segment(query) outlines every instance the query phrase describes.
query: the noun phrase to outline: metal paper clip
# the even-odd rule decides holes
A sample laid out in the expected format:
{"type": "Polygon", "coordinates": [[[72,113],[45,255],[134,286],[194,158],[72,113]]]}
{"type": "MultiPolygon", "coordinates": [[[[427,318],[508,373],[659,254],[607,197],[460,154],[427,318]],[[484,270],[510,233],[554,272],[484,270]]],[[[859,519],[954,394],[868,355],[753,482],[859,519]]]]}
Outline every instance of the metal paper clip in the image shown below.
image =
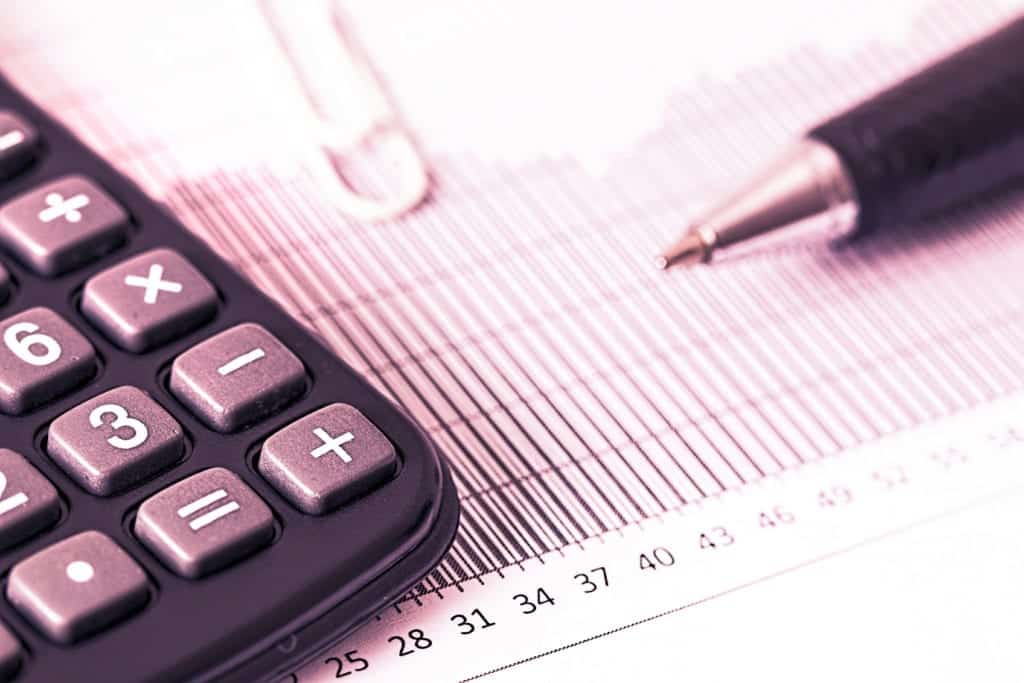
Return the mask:
{"type": "Polygon", "coordinates": [[[369,57],[346,24],[346,19],[337,3],[331,0],[292,2],[284,0],[263,0],[260,4],[269,26],[310,105],[319,127],[317,139],[333,180],[331,196],[338,208],[353,219],[370,222],[394,219],[416,208],[428,196],[430,181],[427,164],[377,74],[369,57]],[[398,187],[388,196],[371,196],[357,191],[346,177],[343,167],[360,154],[367,154],[374,149],[387,152],[398,173],[398,187]]]}

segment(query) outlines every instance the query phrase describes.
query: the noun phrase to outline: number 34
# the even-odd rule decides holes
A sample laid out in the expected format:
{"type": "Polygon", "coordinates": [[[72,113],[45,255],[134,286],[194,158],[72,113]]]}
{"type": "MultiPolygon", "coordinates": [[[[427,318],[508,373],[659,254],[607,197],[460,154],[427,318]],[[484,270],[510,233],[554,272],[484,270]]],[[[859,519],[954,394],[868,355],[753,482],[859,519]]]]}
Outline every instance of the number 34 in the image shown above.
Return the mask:
{"type": "Polygon", "coordinates": [[[126,438],[115,434],[107,438],[107,442],[113,447],[123,450],[135,448],[145,442],[148,437],[148,429],[142,421],[129,416],[127,410],[121,405],[110,403],[95,407],[89,414],[89,422],[93,428],[98,428],[106,424],[114,430],[126,429],[131,430],[131,436],[126,438]],[[105,421],[104,416],[113,416],[113,420],[105,421]]]}

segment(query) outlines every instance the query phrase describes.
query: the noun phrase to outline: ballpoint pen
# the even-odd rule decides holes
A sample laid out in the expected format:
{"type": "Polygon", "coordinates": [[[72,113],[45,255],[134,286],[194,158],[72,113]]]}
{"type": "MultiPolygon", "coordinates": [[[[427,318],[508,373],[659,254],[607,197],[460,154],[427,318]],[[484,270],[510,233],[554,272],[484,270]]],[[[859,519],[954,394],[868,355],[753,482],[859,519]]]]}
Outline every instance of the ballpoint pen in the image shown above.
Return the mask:
{"type": "Polygon", "coordinates": [[[682,237],[657,258],[658,267],[705,262],[737,245],[768,234],[780,239],[809,233],[839,244],[895,224],[910,224],[1024,177],[1024,20],[1022,16],[994,33],[945,58],[887,90],[816,127],[753,181],[694,221],[682,237]]]}

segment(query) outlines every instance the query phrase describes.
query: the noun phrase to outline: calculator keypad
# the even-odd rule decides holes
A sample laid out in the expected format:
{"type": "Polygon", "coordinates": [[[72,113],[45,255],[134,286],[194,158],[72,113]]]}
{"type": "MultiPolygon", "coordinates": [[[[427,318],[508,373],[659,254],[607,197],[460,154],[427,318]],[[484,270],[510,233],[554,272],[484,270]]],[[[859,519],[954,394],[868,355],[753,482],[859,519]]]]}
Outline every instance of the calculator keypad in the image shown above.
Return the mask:
{"type": "Polygon", "coordinates": [[[12,112],[4,110],[0,112],[0,179],[9,178],[27,165],[35,155],[39,145],[38,131],[23,118],[12,112]]]}
{"type": "Polygon", "coordinates": [[[135,387],[123,386],[111,390],[84,402],[57,418],[50,426],[46,448],[49,455],[82,487],[95,495],[106,496],[115,494],[132,486],[173,464],[181,457],[184,447],[184,435],[178,422],[146,393],[135,387]]]}
{"type": "Polygon", "coordinates": [[[55,523],[60,515],[60,504],[57,490],[24,456],[12,450],[0,448],[0,549],[5,549],[21,542],[55,523]]]}
{"type": "Polygon", "coordinates": [[[394,474],[398,461],[394,447],[384,434],[353,406],[337,403],[325,407],[287,426],[272,436],[264,443],[259,459],[258,470],[294,506],[307,514],[322,515],[344,503],[377,487],[394,474]]]}
{"type": "Polygon", "coordinates": [[[96,531],[86,531],[49,546],[15,565],[8,580],[7,597],[21,613],[49,638],[59,643],[70,644],[128,616],[143,606],[148,600],[148,580],[140,566],[111,537],[96,531]]]}
{"type": "Polygon", "coordinates": [[[208,280],[180,254],[170,249],[155,249],[137,256],[104,271],[89,280],[83,291],[82,312],[117,345],[129,351],[142,352],[190,332],[213,317],[217,308],[217,293],[208,280]]]}
{"type": "Polygon", "coordinates": [[[37,273],[46,276],[57,276],[89,262],[110,251],[123,242],[127,234],[128,215],[121,206],[89,179],[79,175],[69,175],[24,193],[0,208],[0,241],[25,264],[37,273]]]}
{"type": "Polygon", "coordinates": [[[423,434],[380,395],[214,256],[132,185],[30,106],[8,104],[17,94],[0,77],[0,102],[30,114],[39,127],[0,107],[0,247],[6,254],[0,267],[0,305],[8,306],[0,331],[0,568],[8,616],[0,626],[0,680],[213,680],[233,657],[238,680],[254,680],[299,653],[273,648],[253,656],[252,643],[287,632],[300,643],[353,629],[369,603],[396,596],[440,559],[455,532],[459,511],[450,478],[423,434]],[[207,326],[219,326],[187,348],[162,348],[207,326]],[[388,431],[388,438],[354,406],[331,402],[348,396],[388,431]],[[368,582],[369,567],[387,567],[368,582]],[[144,651],[145,657],[109,656],[144,651]],[[78,168],[89,174],[57,175],[78,168]],[[393,489],[368,496],[386,483],[393,489]]]}
{"type": "Polygon", "coordinates": [[[93,347],[85,337],[56,313],[48,308],[35,307],[14,315],[0,322],[0,410],[9,414],[22,414],[75,388],[91,377],[96,372],[96,355],[93,347]]]}
{"type": "Polygon", "coordinates": [[[141,541],[171,569],[179,575],[196,579],[231,564],[270,542],[274,533],[273,515],[263,500],[233,472],[219,467],[202,471],[165,489],[141,504],[135,524],[135,532],[141,541]]]}
{"type": "Polygon", "coordinates": [[[0,679],[5,680],[9,679],[19,668],[22,655],[22,646],[12,632],[4,625],[0,623],[0,679]]]}
{"type": "Polygon", "coordinates": [[[178,357],[172,365],[170,384],[171,391],[210,427],[220,432],[231,432],[253,423],[279,410],[303,393],[307,377],[302,362],[275,337],[260,325],[248,323],[235,326],[195,346],[178,357]]]}

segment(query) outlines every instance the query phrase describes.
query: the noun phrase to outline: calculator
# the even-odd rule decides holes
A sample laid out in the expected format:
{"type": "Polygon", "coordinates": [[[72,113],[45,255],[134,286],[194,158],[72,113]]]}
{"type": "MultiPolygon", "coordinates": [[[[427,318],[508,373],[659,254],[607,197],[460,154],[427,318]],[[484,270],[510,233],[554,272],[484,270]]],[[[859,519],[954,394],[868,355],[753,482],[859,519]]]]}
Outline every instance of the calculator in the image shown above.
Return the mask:
{"type": "Polygon", "coordinates": [[[421,428],[138,188],[0,77],[0,600],[0,678],[21,681],[273,681],[400,597],[441,559],[456,532],[458,504],[450,473],[421,428]]]}

